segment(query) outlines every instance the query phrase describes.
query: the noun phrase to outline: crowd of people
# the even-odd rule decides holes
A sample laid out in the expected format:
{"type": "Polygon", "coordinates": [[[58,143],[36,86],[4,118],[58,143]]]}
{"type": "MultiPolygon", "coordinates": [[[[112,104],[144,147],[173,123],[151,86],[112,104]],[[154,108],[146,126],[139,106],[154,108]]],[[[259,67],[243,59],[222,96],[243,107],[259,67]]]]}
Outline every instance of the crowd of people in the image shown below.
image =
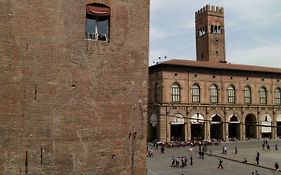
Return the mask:
{"type": "MultiPolygon", "coordinates": [[[[193,150],[195,146],[197,147],[198,145],[198,158],[200,159],[204,159],[208,149],[208,153],[211,157],[212,155],[212,151],[211,146],[209,149],[208,146],[214,144],[215,142],[211,140],[191,140],[193,141],[184,142],[184,143],[179,141],[167,142],[164,143],[155,141],[154,143],[153,141],[153,147],[151,148],[148,147],[147,151],[148,153],[148,157],[152,157],[153,155],[153,148],[157,151],[159,146],[161,154],[165,154],[165,147],[169,147],[168,148],[176,146],[176,147],[183,146],[189,146],[189,154],[187,155],[176,156],[172,156],[171,163],[170,167],[178,167],[182,168],[186,167],[188,162],[189,162],[190,165],[193,165],[193,150]]],[[[267,140],[263,140],[262,145],[262,150],[265,150],[270,151],[270,145],[268,141],[267,140]]],[[[258,167],[260,165],[260,161],[261,155],[259,151],[258,150],[255,157],[256,163],[258,167]]],[[[228,154],[228,150],[226,145],[225,144],[222,148],[222,154],[226,155],[228,154]]],[[[217,169],[223,169],[223,162],[221,158],[219,158],[218,165],[217,169]]],[[[275,162],[274,167],[275,171],[279,170],[279,166],[278,162],[275,162]]],[[[238,148],[236,144],[234,147],[234,155],[238,154],[238,148]]],[[[245,156],[241,162],[242,163],[249,163],[246,157],[245,156]]],[[[274,143],[274,147],[277,152],[278,149],[278,145],[274,143]]],[[[253,174],[258,175],[257,171],[252,173],[253,174]]]]}

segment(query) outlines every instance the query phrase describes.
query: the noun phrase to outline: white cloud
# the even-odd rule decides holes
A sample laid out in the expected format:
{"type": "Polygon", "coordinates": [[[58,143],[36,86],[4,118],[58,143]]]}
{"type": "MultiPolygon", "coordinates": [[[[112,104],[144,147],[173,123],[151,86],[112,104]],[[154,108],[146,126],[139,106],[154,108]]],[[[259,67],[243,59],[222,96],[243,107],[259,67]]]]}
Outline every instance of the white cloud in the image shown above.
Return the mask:
{"type": "Polygon", "coordinates": [[[280,66],[280,63],[281,57],[279,56],[281,48],[281,42],[278,42],[278,43],[261,46],[250,49],[244,50],[245,49],[230,50],[232,51],[228,54],[231,58],[229,61],[233,63],[240,64],[246,64],[262,66],[266,66],[273,67],[280,66]]]}

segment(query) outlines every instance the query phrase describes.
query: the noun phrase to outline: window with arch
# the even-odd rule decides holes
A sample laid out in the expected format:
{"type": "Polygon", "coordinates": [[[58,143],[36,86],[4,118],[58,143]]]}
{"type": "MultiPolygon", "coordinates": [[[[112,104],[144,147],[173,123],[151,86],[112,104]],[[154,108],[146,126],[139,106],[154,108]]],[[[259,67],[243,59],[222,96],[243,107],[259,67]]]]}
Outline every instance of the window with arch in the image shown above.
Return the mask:
{"type": "Polygon", "coordinates": [[[235,90],[234,86],[230,85],[232,86],[230,86],[227,88],[228,98],[228,103],[235,103],[235,90]]]}
{"type": "Polygon", "coordinates": [[[110,12],[111,12],[110,7],[109,7],[103,4],[95,3],[91,3],[93,4],[87,4],[86,9],[86,21],[85,32],[85,36],[87,40],[93,40],[98,41],[96,40],[105,41],[109,41],[109,32],[110,12]]]}
{"type": "Polygon", "coordinates": [[[259,91],[260,95],[260,104],[267,104],[267,95],[266,88],[265,87],[261,87],[259,91]]]}
{"type": "Polygon", "coordinates": [[[197,84],[193,84],[192,87],[191,91],[192,97],[192,102],[194,102],[199,103],[200,101],[200,86],[197,84]]]}
{"type": "Polygon", "coordinates": [[[211,33],[216,33],[214,34],[218,33],[216,34],[221,34],[222,32],[221,26],[215,25],[211,25],[211,33]]]}
{"type": "Polygon", "coordinates": [[[244,89],[244,100],[245,104],[251,104],[251,88],[248,86],[247,85],[244,89]]]}
{"type": "Polygon", "coordinates": [[[210,99],[211,103],[218,103],[218,89],[216,85],[214,83],[210,88],[210,99]]]}
{"type": "Polygon", "coordinates": [[[275,105],[280,105],[281,103],[281,89],[280,88],[276,88],[274,93],[275,105]]]}
{"type": "Polygon", "coordinates": [[[172,102],[175,103],[179,103],[180,101],[180,92],[181,94],[180,89],[180,85],[178,83],[174,83],[171,88],[172,102]]]}

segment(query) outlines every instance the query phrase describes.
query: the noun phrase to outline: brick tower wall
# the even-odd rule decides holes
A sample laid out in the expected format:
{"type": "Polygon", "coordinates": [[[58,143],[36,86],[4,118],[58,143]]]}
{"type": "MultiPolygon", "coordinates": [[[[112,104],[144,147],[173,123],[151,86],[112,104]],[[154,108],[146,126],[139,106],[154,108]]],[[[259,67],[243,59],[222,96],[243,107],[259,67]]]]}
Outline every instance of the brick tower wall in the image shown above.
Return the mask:
{"type": "Polygon", "coordinates": [[[197,60],[200,61],[205,61],[220,62],[225,63],[226,61],[225,48],[225,43],[224,20],[224,9],[221,7],[212,6],[206,5],[206,6],[202,8],[195,13],[195,17],[196,23],[195,21],[196,39],[196,50],[197,60]],[[220,28],[220,33],[216,33],[212,32],[212,26],[219,26],[220,28]],[[203,34],[199,34],[199,31],[205,33],[203,34]]]}
{"type": "Polygon", "coordinates": [[[8,0],[0,3],[0,72],[0,174],[50,174],[71,175],[84,174],[99,175],[104,174],[141,175],[145,174],[146,144],[146,118],[147,92],[148,52],[148,31],[149,1],[99,0],[74,1],[65,0],[51,1],[21,0],[8,0]],[[86,4],[95,2],[105,4],[111,8],[110,27],[110,42],[85,40],[85,14],[86,4]]]}

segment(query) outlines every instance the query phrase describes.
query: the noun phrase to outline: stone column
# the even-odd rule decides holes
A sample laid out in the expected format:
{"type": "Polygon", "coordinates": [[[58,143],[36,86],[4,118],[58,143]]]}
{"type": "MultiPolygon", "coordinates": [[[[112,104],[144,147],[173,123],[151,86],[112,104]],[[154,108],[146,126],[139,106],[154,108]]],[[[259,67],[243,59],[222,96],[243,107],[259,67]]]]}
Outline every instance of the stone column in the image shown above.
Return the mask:
{"type": "Polygon", "coordinates": [[[183,140],[187,141],[188,139],[188,120],[187,120],[184,125],[185,135],[185,139],[183,140]]]}
{"type": "Polygon", "coordinates": [[[210,139],[210,121],[205,121],[207,122],[204,122],[205,133],[205,137],[206,139],[210,139]]]}
{"type": "Polygon", "coordinates": [[[241,122],[240,127],[240,139],[241,141],[245,141],[245,131],[246,133],[245,127],[245,123],[243,122],[241,122]]]}
{"type": "Polygon", "coordinates": [[[277,123],[275,119],[273,119],[272,122],[272,127],[273,125],[272,130],[272,138],[275,139],[277,138],[277,126],[276,128],[277,124],[277,123]]]}
{"type": "Polygon", "coordinates": [[[187,140],[191,140],[191,126],[190,119],[188,119],[187,122],[187,126],[186,130],[187,134],[187,140]]]}
{"type": "Polygon", "coordinates": [[[229,141],[229,137],[228,139],[229,136],[228,131],[229,133],[228,129],[229,130],[228,126],[230,125],[225,121],[223,126],[224,128],[224,137],[225,141],[229,141]]]}

